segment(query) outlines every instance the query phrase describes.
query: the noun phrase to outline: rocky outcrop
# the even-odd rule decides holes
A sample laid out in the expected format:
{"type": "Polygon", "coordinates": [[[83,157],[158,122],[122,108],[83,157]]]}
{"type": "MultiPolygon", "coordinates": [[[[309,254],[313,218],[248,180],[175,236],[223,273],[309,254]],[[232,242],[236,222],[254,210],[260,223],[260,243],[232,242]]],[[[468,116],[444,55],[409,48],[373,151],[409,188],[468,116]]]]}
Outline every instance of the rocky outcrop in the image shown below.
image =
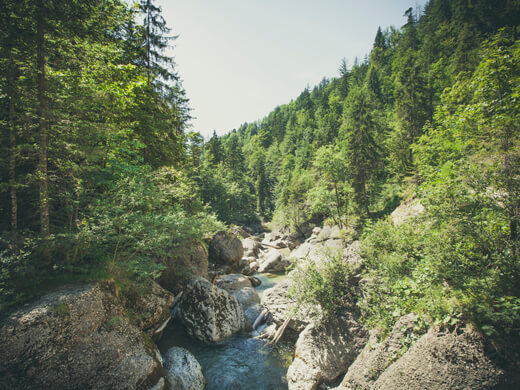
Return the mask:
{"type": "Polygon", "coordinates": [[[227,265],[237,268],[244,254],[244,249],[240,240],[234,235],[223,231],[216,234],[212,239],[209,246],[209,260],[217,264],[227,265]]]}
{"type": "Polygon", "coordinates": [[[425,211],[424,207],[416,196],[412,196],[412,197],[405,201],[396,208],[390,215],[393,222],[395,226],[400,225],[421,214],[425,211]]]}
{"type": "Polygon", "coordinates": [[[123,290],[120,296],[123,304],[129,313],[132,319],[137,325],[141,329],[147,332],[151,337],[163,331],[171,316],[170,310],[174,300],[173,294],[163,288],[158,284],[152,280],[148,280],[141,286],[135,286],[134,288],[123,290]]]}
{"type": "Polygon", "coordinates": [[[257,241],[252,238],[245,238],[242,242],[242,243],[244,250],[244,257],[250,257],[255,258],[258,256],[260,249],[260,245],[257,241]]]}
{"type": "Polygon", "coordinates": [[[186,349],[179,347],[171,347],[168,351],[163,360],[164,367],[173,389],[178,390],[204,390],[206,384],[206,380],[202,372],[202,367],[193,355],[186,349]]]}
{"type": "Polygon", "coordinates": [[[205,343],[214,343],[226,338],[246,328],[246,322],[243,310],[236,297],[230,294],[226,291],[215,286],[206,280],[200,277],[193,277],[185,290],[180,306],[181,317],[190,335],[205,343]]]}
{"type": "Polygon", "coordinates": [[[461,334],[449,332],[443,332],[432,329],[424,335],[401,357],[384,371],[374,384],[373,389],[381,390],[410,388],[415,389],[455,390],[460,389],[495,389],[505,373],[485,354],[483,337],[477,332],[467,327],[461,334]]]}
{"type": "Polygon", "coordinates": [[[208,254],[203,244],[198,242],[190,242],[174,250],[176,255],[162,259],[162,263],[165,267],[158,281],[160,285],[169,291],[177,293],[182,290],[192,276],[200,276],[208,279],[208,254]]]}
{"type": "Polygon", "coordinates": [[[289,368],[287,375],[289,390],[313,390],[321,383],[329,384],[346,371],[362,349],[368,339],[368,332],[361,323],[348,313],[328,320],[321,325],[309,324],[299,336],[296,345],[294,361],[289,368]]]}
{"type": "Polygon", "coordinates": [[[151,340],[139,329],[131,324],[126,317],[126,311],[113,293],[115,289],[113,283],[84,285],[72,288],[63,288],[53,293],[48,294],[34,303],[11,313],[0,322],[0,344],[2,349],[0,363],[0,389],[134,389],[165,388],[167,383],[159,352],[151,340]]]}
{"type": "MultiPolygon", "coordinates": [[[[289,297],[289,292],[292,286],[293,281],[289,278],[286,278],[273,287],[264,291],[262,298],[262,304],[271,314],[274,322],[278,325],[282,325],[285,320],[291,316],[292,316],[295,308],[295,301],[289,297]]],[[[298,313],[288,322],[288,328],[296,332],[302,331],[309,323],[309,319],[298,313]]]]}
{"type": "Polygon", "coordinates": [[[388,338],[381,342],[378,341],[379,333],[377,330],[371,330],[368,342],[354,362],[349,368],[347,373],[341,383],[342,388],[365,390],[369,390],[381,374],[402,352],[414,340],[413,333],[414,326],[416,325],[416,318],[412,313],[398,320],[388,338]]]}

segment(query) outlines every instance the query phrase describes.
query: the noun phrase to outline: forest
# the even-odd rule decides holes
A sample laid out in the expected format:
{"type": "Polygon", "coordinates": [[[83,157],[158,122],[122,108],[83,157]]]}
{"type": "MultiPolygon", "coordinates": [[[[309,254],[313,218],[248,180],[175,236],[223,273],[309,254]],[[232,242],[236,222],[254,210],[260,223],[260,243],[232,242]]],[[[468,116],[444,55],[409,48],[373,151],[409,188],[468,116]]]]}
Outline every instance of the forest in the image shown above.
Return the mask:
{"type": "MultiPolygon", "coordinates": [[[[151,0],[142,0],[133,7],[121,0],[6,0],[0,10],[0,312],[42,294],[48,288],[75,281],[111,278],[121,281],[157,278],[163,269],[159,259],[169,256],[187,242],[203,242],[226,226],[266,223],[296,229],[304,223],[339,225],[345,239],[361,239],[366,260],[363,313],[365,323],[389,330],[404,313],[418,313],[425,326],[435,324],[451,327],[470,322],[499,343],[519,346],[520,322],[520,4],[519,0],[430,0],[422,10],[406,9],[403,26],[378,28],[370,54],[352,64],[341,60],[337,76],[328,78],[258,120],[206,140],[189,126],[189,103],[172,59],[163,54],[173,40],[159,9],[151,0]],[[411,221],[395,227],[387,217],[402,201],[419,200],[426,212],[411,221]]],[[[309,278],[309,295],[304,298],[334,310],[346,302],[337,300],[337,292],[348,287],[337,264],[325,277],[309,278]]]]}

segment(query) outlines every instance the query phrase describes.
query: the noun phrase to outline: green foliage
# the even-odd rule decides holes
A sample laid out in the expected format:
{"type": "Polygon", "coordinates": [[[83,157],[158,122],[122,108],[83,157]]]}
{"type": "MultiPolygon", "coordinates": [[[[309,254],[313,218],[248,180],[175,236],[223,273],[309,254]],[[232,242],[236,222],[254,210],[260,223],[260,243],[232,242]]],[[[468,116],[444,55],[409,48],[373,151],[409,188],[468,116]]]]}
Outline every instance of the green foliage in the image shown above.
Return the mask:
{"type": "Polygon", "coordinates": [[[358,297],[355,290],[356,284],[356,278],[350,267],[342,258],[341,253],[333,253],[331,252],[326,254],[324,260],[317,262],[309,260],[296,263],[292,276],[294,281],[293,286],[290,291],[290,296],[294,299],[299,310],[308,311],[320,316],[318,319],[322,320],[326,318],[337,314],[347,306],[353,306],[357,301],[358,297]],[[315,307],[319,307],[322,310],[317,311],[315,307]]]}

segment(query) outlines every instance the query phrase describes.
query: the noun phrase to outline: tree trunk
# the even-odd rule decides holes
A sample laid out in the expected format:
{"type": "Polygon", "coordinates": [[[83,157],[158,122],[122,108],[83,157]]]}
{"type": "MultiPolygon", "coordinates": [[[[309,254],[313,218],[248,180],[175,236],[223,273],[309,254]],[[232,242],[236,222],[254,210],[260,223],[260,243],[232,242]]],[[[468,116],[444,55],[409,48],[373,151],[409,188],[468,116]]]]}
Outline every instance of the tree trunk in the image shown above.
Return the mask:
{"type": "Polygon", "coordinates": [[[48,187],[47,158],[47,107],[45,85],[46,78],[45,69],[45,34],[44,25],[45,11],[42,0],[36,0],[37,22],[37,81],[38,111],[37,109],[38,122],[39,144],[39,156],[38,173],[39,185],[40,217],[41,232],[43,236],[48,236],[50,231],[49,214],[48,187]]]}
{"type": "MultiPolygon", "coordinates": [[[[9,147],[10,151],[9,162],[9,171],[8,169],[10,187],[11,209],[11,231],[14,239],[18,229],[17,222],[18,218],[17,211],[17,198],[16,175],[16,146],[15,123],[15,119],[14,96],[15,92],[14,79],[14,62],[11,57],[10,67],[8,77],[9,89],[9,95],[8,99],[9,105],[8,111],[9,131],[9,147]]],[[[13,55],[11,50],[10,56],[13,55]]]]}

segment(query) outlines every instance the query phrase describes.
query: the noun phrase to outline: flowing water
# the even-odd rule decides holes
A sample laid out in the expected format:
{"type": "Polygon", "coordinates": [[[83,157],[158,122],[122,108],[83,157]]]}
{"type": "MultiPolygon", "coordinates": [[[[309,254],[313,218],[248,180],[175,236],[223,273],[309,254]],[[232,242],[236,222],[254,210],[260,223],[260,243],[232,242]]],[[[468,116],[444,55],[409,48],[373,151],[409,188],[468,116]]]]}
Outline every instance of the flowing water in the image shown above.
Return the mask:
{"type": "MultiPolygon", "coordinates": [[[[166,329],[158,345],[163,356],[172,346],[179,346],[187,349],[195,356],[203,368],[204,374],[208,382],[206,390],[237,390],[241,389],[254,390],[272,390],[287,389],[285,376],[292,357],[293,346],[285,344],[270,345],[263,341],[252,338],[259,332],[244,333],[212,345],[204,344],[190,337],[177,317],[166,329]]],[[[272,287],[285,276],[269,275],[257,275],[263,282],[257,289],[260,296],[265,289],[272,287]]]]}

